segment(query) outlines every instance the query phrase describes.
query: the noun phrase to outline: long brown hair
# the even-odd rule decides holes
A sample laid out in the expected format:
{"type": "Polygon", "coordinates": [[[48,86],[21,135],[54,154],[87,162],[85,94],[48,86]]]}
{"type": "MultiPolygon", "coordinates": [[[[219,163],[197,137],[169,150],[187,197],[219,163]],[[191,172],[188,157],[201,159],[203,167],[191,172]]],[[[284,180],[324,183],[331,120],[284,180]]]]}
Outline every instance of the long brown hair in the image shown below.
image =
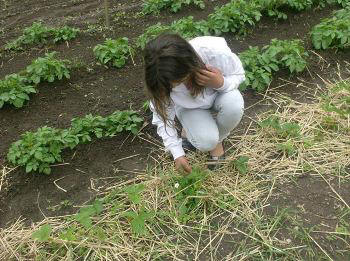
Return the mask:
{"type": "Polygon", "coordinates": [[[189,77],[187,86],[192,96],[195,97],[203,91],[204,87],[196,83],[195,78],[195,74],[198,70],[206,68],[203,62],[191,45],[179,35],[170,33],[164,33],[147,43],[143,53],[145,65],[145,78],[147,90],[153,102],[156,111],[160,116],[166,125],[167,119],[166,107],[171,103],[170,95],[173,84],[187,77],[189,77]]]}

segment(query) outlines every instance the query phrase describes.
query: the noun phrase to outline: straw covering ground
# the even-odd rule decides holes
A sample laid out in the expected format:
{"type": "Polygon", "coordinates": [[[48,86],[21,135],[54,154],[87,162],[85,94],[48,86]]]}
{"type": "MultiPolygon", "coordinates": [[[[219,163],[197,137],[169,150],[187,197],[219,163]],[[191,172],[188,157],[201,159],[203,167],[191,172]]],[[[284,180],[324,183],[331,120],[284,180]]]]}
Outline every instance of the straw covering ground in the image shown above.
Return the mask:
{"type": "MultiPolygon", "coordinates": [[[[180,176],[174,172],[170,159],[165,156],[155,166],[136,178],[111,187],[89,206],[83,208],[75,215],[47,219],[26,228],[20,220],[10,227],[0,230],[0,260],[7,260],[147,260],[347,260],[350,252],[349,195],[340,189],[349,185],[350,145],[350,81],[342,78],[336,82],[325,82],[318,87],[321,94],[311,103],[301,103],[279,94],[267,95],[265,100],[275,104],[277,109],[262,114],[245,129],[242,135],[233,137],[227,141],[229,155],[226,165],[214,172],[204,171],[205,157],[200,155],[190,155],[196,166],[192,174],[185,176],[180,176]],[[329,198],[334,200],[335,215],[331,223],[326,223],[310,225],[300,211],[303,207],[278,208],[270,211],[273,196],[282,197],[288,195],[282,190],[306,178],[322,183],[325,191],[329,191],[329,198]],[[338,240],[337,246],[333,249],[332,240],[338,240]]],[[[316,209],[318,203],[313,201],[316,209]]]]}

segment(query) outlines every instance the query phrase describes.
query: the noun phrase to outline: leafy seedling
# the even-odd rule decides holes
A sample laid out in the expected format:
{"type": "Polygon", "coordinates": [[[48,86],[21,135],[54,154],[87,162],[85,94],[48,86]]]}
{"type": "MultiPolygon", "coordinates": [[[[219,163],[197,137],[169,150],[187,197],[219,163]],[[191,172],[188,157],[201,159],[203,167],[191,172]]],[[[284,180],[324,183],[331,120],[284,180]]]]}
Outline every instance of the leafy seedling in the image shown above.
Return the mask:
{"type": "Polygon", "coordinates": [[[96,200],[93,205],[81,208],[77,214],[75,216],[75,220],[85,227],[86,228],[90,228],[92,225],[92,221],[91,217],[92,217],[99,214],[103,211],[103,206],[101,201],[97,200],[96,200]]]}
{"type": "Polygon", "coordinates": [[[239,173],[244,175],[245,174],[248,172],[248,165],[249,157],[245,156],[241,156],[239,157],[233,161],[233,166],[234,164],[235,169],[237,169],[239,173]]]}
{"type": "Polygon", "coordinates": [[[40,229],[32,233],[32,238],[40,242],[46,242],[48,241],[50,236],[52,232],[52,226],[48,224],[46,224],[42,226],[41,225],[40,229]]]}
{"type": "Polygon", "coordinates": [[[55,58],[56,52],[52,52],[47,54],[46,52],[45,57],[39,57],[34,61],[26,68],[26,72],[28,79],[31,83],[38,84],[44,81],[48,82],[52,82],[56,80],[56,79],[60,80],[64,78],[70,79],[70,74],[69,70],[67,66],[70,62],[67,60],[59,60],[55,58]]]}
{"type": "Polygon", "coordinates": [[[128,211],[123,213],[122,215],[127,218],[130,222],[132,230],[135,235],[145,235],[147,234],[146,221],[151,221],[155,214],[143,208],[138,212],[134,211],[128,211]]]}
{"type": "Polygon", "coordinates": [[[25,101],[29,101],[29,94],[36,93],[36,91],[33,85],[29,84],[27,78],[19,75],[19,74],[6,75],[5,79],[0,81],[0,108],[2,108],[6,103],[15,106],[16,108],[20,108],[24,106],[25,101]]]}
{"type": "Polygon", "coordinates": [[[130,54],[131,49],[128,43],[128,38],[124,37],[123,38],[119,38],[115,40],[108,38],[107,38],[103,44],[98,44],[98,45],[94,47],[93,51],[98,60],[103,64],[108,65],[106,64],[111,64],[115,67],[120,68],[124,67],[128,58],[130,54]]]}

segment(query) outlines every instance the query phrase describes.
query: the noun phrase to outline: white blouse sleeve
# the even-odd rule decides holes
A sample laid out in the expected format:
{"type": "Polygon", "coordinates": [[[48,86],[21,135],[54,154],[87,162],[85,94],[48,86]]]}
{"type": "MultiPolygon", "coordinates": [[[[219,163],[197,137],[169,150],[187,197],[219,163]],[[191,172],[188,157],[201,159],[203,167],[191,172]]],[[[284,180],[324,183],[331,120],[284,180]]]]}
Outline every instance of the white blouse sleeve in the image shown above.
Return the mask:
{"type": "Polygon", "coordinates": [[[237,55],[231,52],[229,53],[221,53],[217,55],[214,55],[214,60],[215,65],[211,64],[210,65],[214,66],[219,69],[222,73],[224,77],[224,83],[222,87],[216,89],[216,91],[223,92],[228,92],[238,88],[241,83],[244,82],[245,78],[245,74],[242,63],[241,62],[237,55]]]}
{"type": "Polygon", "coordinates": [[[237,55],[231,51],[226,42],[224,38],[218,37],[205,36],[203,37],[198,37],[190,41],[192,45],[202,59],[204,63],[219,69],[222,73],[224,77],[224,83],[222,87],[216,89],[216,91],[223,92],[227,92],[238,88],[241,83],[245,80],[245,74],[242,63],[237,55]]]}
{"type": "Polygon", "coordinates": [[[175,121],[174,123],[175,116],[175,112],[174,105],[172,104],[168,107],[166,111],[168,119],[166,126],[165,128],[165,125],[162,119],[158,114],[155,109],[153,104],[151,100],[150,104],[150,108],[153,113],[152,125],[153,124],[157,126],[157,134],[162,138],[165,148],[166,151],[170,151],[174,159],[174,160],[179,157],[180,157],[186,154],[185,153],[182,147],[182,139],[178,137],[177,131],[174,126],[175,126],[175,121]]]}

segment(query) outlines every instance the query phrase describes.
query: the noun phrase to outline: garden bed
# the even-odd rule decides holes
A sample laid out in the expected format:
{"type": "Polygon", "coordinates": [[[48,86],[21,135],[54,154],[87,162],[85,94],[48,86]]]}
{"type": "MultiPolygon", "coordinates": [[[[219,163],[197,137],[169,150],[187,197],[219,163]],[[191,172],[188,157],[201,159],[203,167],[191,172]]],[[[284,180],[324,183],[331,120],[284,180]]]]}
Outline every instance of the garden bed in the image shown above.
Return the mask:
{"type": "MultiPolygon", "coordinates": [[[[146,168],[163,162],[160,140],[150,122],[152,117],[149,112],[143,110],[142,106],[147,99],[144,90],[143,71],[141,55],[138,51],[134,57],[134,64],[130,60],[123,69],[110,68],[97,64],[92,49],[107,38],[126,37],[133,40],[143,32],[147,26],[160,22],[167,24],[182,17],[192,15],[197,19],[204,19],[212,12],[218,1],[206,1],[206,6],[204,10],[194,7],[187,7],[175,14],[163,10],[159,16],[137,16],[141,8],[138,1],[114,1],[110,3],[112,30],[104,29],[103,1],[89,1],[68,2],[62,1],[47,1],[43,4],[39,4],[35,1],[26,1],[22,3],[8,0],[0,19],[0,46],[19,36],[23,28],[40,18],[46,25],[57,26],[65,23],[78,28],[82,31],[75,40],[56,45],[52,44],[27,48],[24,52],[10,53],[4,51],[0,52],[0,79],[11,73],[21,71],[36,58],[43,55],[47,51],[57,51],[60,58],[72,60],[75,65],[70,79],[39,84],[39,94],[33,95],[25,107],[18,109],[5,105],[0,111],[0,163],[3,167],[3,174],[0,180],[0,228],[6,228],[22,217],[28,225],[46,218],[75,213],[81,205],[92,200],[113,184],[130,180],[145,172],[146,168]],[[18,140],[24,131],[33,131],[42,126],[61,128],[67,128],[72,118],[81,117],[90,113],[94,115],[107,115],[117,110],[131,109],[141,112],[146,123],[138,136],[130,134],[122,134],[83,145],[79,145],[75,151],[65,151],[63,155],[64,163],[54,166],[50,175],[26,173],[24,167],[13,168],[6,162],[6,155],[12,142],[18,140]]],[[[260,94],[248,89],[243,94],[247,110],[238,130],[233,135],[244,132],[259,113],[278,107],[273,98],[264,100],[266,94],[273,97],[275,93],[285,95],[301,102],[313,102],[314,95],[324,83],[321,79],[332,80],[343,66],[350,61],[350,51],[313,51],[309,31],[323,18],[331,16],[332,11],[340,7],[331,6],[321,9],[304,11],[297,14],[287,9],[288,19],[279,21],[264,17],[248,35],[237,39],[233,34],[228,33],[224,36],[232,50],[237,53],[247,50],[249,46],[263,46],[269,44],[271,39],[303,39],[305,47],[310,53],[309,63],[306,71],[291,78],[286,70],[278,72],[267,92],[260,94]]],[[[303,206],[310,212],[309,202],[322,203],[317,197],[322,191],[325,184],[316,180],[311,186],[310,193],[305,193],[305,197],[299,197],[293,206],[303,206]]],[[[271,205],[289,206],[288,202],[294,198],[293,194],[299,194],[312,177],[295,181],[300,187],[291,188],[289,193],[280,188],[280,192],[285,199],[271,201],[271,205]]],[[[322,222],[334,226],[329,217],[333,212],[322,217],[308,216],[310,226],[322,222]]],[[[347,182],[338,192],[344,196],[349,187],[347,182]]],[[[221,252],[222,258],[230,249],[228,242],[221,252]]],[[[329,205],[322,205],[320,212],[326,211],[329,205]]],[[[275,211],[267,209],[268,214],[273,215],[275,211]]],[[[333,198],[330,205],[335,206],[336,202],[333,198]]],[[[227,2],[221,0],[220,5],[227,2]]]]}

